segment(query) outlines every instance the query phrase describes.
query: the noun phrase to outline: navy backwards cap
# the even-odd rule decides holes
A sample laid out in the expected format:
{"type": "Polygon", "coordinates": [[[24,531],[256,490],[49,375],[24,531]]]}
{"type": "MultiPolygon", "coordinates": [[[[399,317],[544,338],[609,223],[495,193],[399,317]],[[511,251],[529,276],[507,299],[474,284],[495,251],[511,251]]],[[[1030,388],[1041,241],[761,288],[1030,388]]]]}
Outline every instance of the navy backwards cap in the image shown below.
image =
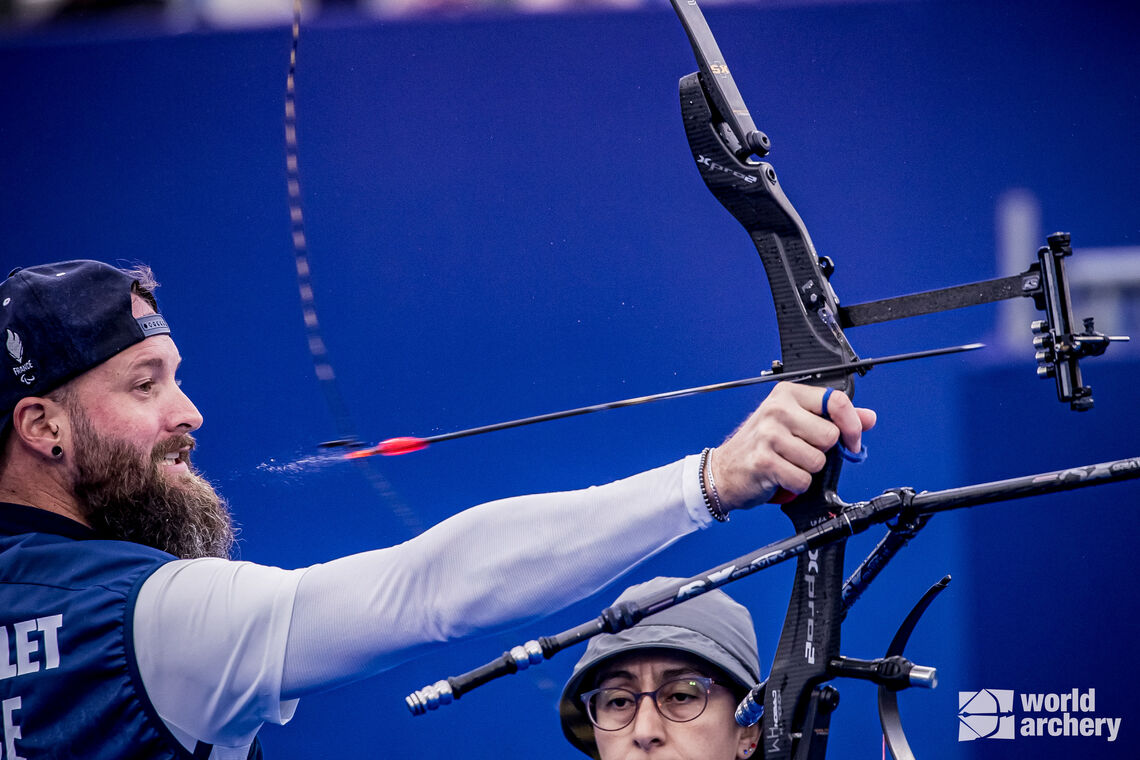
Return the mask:
{"type": "Polygon", "coordinates": [[[30,396],[42,396],[150,336],[171,333],[161,314],[137,318],[132,315],[131,288],[135,278],[121,270],[98,261],[76,260],[16,269],[0,285],[0,336],[4,341],[2,378],[0,382],[0,431],[6,425],[15,406],[20,399],[30,396]]]}
{"type": "MultiPolygon", "coordinates": [[[[572,745],[592,757],[598,757],[594,731],[579,695],[593,688],[594,678],[600,665],[618,655],[638,650],[674,650],[695,656],[715,666],[746,692],[760,682],[760,669],[755,632],[749,611],[720,590],[713,590],[645,618],[634,626],[616,634],[602,634],[592,638],[562,692],[559,709],[563,732],[572,745]]],[[[682,583],[685,579],[660,577],[624,590],[614,603],[644,598],[682,583]]]]}

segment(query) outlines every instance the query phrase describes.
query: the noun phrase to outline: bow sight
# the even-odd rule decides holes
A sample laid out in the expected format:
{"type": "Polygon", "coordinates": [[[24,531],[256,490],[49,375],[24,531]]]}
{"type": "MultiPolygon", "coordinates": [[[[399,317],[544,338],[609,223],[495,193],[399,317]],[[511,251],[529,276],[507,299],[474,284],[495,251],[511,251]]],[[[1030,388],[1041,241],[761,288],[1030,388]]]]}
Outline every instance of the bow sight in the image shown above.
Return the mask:
{"type": "MultiPolygon", "coordinates": [[[[1094,317],[1083,319],[1083,332],[1074,332],[1071,302],[1064,260],[1073,254],[1070,234],[1058,231],[1047,238],[1048,244],[1037,251],[1038,260],[1025,271],[1016,275],[839,308],[839,322],[842,327],[851,327],[934,313],[1019,297],[1030,297],[1047,318],[1031,323],[1038,376],[1043,379],[1056,378],[1058,400],[1069,403],[1074,411],[1087,411],[1094,406],[1091,387],[1083,385],[1079,363],[1081,358],[1103,354],[1111,341],[1129,341],[1128,336],[1107,336],[1094,330],[1094,317]]],[[[828,275],[833,267],[828,264],[823,271],[828,275]]]]}

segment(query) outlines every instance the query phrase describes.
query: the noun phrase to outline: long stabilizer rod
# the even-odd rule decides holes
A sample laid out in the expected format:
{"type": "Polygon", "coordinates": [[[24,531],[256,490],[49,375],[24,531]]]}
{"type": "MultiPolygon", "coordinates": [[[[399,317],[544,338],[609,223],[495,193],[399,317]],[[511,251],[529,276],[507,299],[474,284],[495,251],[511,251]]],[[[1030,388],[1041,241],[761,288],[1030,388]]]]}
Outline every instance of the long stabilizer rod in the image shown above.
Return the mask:
{"type": "Polygon", "coordinates": [[[552,657],[561,650],[602,633],[615,633],[628,629],[647,616],[797,556],[808,550],[840,541],[899,515],[920,516],[996,502],[1054,493],[1140,478],[1140,456],[1118,460],[944,490],[915,494],[910,488],[892,489],[870,500],[847,505],[836,499],[837,515],[808,530],[773,543],[692,577],[657,595],[609,607],[595,619],[550,637],[541,637],[516,647],[483,666],[467,673],[436,682],[407,696],[406,705],[415,716],[445,705],[484,683],[525,669],[552,657]]]}

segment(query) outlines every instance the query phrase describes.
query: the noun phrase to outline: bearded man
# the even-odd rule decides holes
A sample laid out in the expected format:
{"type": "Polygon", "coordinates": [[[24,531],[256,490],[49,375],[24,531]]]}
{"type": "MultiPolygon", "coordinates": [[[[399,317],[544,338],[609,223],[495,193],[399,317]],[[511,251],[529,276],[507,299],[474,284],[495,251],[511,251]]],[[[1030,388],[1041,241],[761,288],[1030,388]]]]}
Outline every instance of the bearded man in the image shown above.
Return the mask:
{"type": "Polygon", "coordinates": [[[695,530],[726,519],[729,511],[763,503],[779,488],[802,493],[838,439],[859,452],[861,433],[875,424],[873,411],[855,408],[843,394],[833,394],[822,418],[822,390],[782,383],[725,443],[669,465],[588,490],[503,499],[466,510],[405,543],[291,571],[227,559],[234,535],[227,507],[189,464],[194,432],[204,420],[176,381],[181,357],[155,301],[149,269],[125,271],[95,261],[71,261],[16,270],[0,286],[0,321],[7,363],[0,378],[0,626],[9,657],[0,657],[0,755],[7,760],[199,758],[236,759],[261,756],[255,735],[265,722],[287,723],[299,697],[379,672],[435,644],[555,611],[601,588],[632,565],[695,530]]]}

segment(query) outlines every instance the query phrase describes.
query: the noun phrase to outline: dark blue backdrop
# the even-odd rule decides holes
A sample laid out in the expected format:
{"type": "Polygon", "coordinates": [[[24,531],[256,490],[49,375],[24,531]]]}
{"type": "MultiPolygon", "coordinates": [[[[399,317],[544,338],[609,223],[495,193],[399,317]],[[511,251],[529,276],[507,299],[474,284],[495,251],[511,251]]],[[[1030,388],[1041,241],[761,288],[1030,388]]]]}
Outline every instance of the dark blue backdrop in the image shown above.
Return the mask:
{"type": "MultiPolygon", "coordinates": [[[[383,24],[342,17],[317,19],[302,32],[298,77],[299,139],[307,231],[320,316],[342,390],[366,438],[432,433],[660,390],[756,374],[778,353],[763,274],[748,238],[706,192],[689,158],[676,103],[677,78],[696,68],[679,24],[669,9],[628,13],[383,24]]],[[[4,267],[78,256],[149,261],[165,284],[159,295],[184,353],[184,385],[206,415],[198,461],[230,500],[243,527],[242,557],[292,568],[407,538],[403,508],[428,525],[468,505],[510,494],[590,485],[669,461],[719,440],[762,398],[762,391],[738,391],[453,442],[407,458],[377,462],[392,491],[383,498],[350,466],[285,476],[258,465],[292,461],[335,433],[306,349],[294,276],[286,198],[282,117],[289,30],[152,36],[154,31],[80,28],[0,41],[0,223],[4,267]]],[[[1009,187],[1027,187],[1040,198],[1045,226],[1071,230],[1079,246],[1137,245],[1140,162],[1135,15],[1110,2],[917,3],[705,10],[758,125],[774,139],[771,159],[821,251],[837,260],[836,288],[848,303],[994,276],[994,201],[1009,187]]],[[[875,657],[924,588],[947,571],[957,578],[912,639],[914,658],[940,667],[941,688],[901,698],[920,757],[1135,757],[1137,602],[1132,582],[1136,487],[1115,488],[940,517],[859,603],[844,630],[847,655],[875,657]],[[986,687],[1041,693],[1096,688],[1098,715],[1123,718],[1120,739],[957,742],[958,692],[986,687]]],[[[1098,409],[1078,417],[1055,403],[1051,385],[1034,380],[1029,346],[1019,355],[945,359],[878,370],[860,383],[858,400],[881,411],[868,464],[845,471],[843,495],[854,500],[898,484],[930,489],[1137,454],[1129,352],[1089,363],[1098,409]]],[[[263,732],[271,757],[577,756],[561,738],[553,705],[576,653],[482,689],[440,714],[411,719],[401,703],[410,689],[483,663],[508,646],[591,618],[616,588],[551,619],[434,654],[348,688],[304,700],[291,726],[263,732]]],[[[682,543],[630,577],[695,572],[790,532],[777,510],[764,509],[682,543]]],[[[853,332],[859,353],[873,355],[983,338],[992,331],[992,308],[853,332]]],[[[845,683],[831,748],[837,758],[879,756],[873,688],[845,683]]],[[[755,613],[765,663],[779,633],[790,575],[780,568],[732,589],[755,613]]],[[[861,556],[877,537],[862,537],[848,553],[861,556]]]]}

